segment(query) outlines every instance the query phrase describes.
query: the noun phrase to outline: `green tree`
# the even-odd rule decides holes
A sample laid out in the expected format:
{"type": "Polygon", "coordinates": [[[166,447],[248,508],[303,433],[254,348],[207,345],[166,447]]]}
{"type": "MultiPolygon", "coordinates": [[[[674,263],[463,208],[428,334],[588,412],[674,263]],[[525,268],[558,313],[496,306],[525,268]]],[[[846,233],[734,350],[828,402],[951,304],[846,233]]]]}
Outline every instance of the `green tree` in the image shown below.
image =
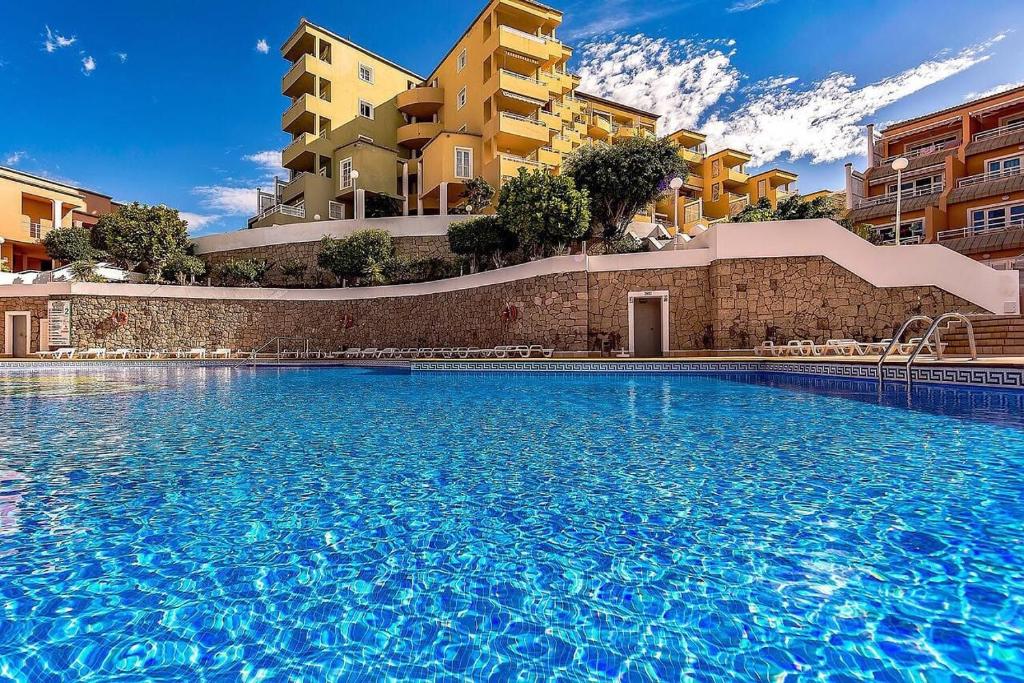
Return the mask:
{"type": "Polygon", "coordinates": [[[300,285],[304,282],[305,275],[308,269],[308,264],[301,259],[293,258],[286,261],[280,265],[281,272],[287,282],[293,285],[300,285]]]}
{"type": "Polygon", "coordinates": [[[89,282],[93,283],[106,282],[106,279],[96,272],[97,263],[90,259],[87,258],[73,261],[69,266],[70,272],[75,281],[82,282],[89,282]]]}
{"type": "Polygon", "coordinates": [[[793,195],[778,202],[777,207],[773,209],[768,199],[763,197],[757,202],[746,207],[730,220],[734,222],[754,222],[814,219],[823,218],[841,222],[843,218],[844,208],[828,197],[819,197],[807,202],[798,195],[793,195]]]}
{"type": "Polygon", "coordinates": [[[508,253],[514,251],[518,245],[517,237],[503,225],[498,216],[486,215],[461,222],[453,223],[449,226],[448,234],[449,248],[455,254],[469,258],[471,274],[477,272],[486,261],[491,261],[495,267],[502,267],[508,253]]]}
{"type": "Polygon", "coordinates": [[[367,193],[365,200],[365,212],[366,218],[385,218],[399,216],[402,212],[402,199],[388,194],[367,193]]]}
{"type": "Polygon", "coordinates": [[[347,238],[339,239],[326,236],[321,239],[317,256],[319,266],[335,275],[338,281],[344,284],[350,279],[357,283],[362,280],[369,284],[381,284],[385,278],[385,270],[394,253],[394,246],[390,234],[383,230],[369,229],[355,232],[347,238]]]}
{"type": "Polygon", "coordinates": [[[50,258],[64,263],[68,263],[81,260],[92,260],[96,255],[90,241],[90,235],[87,229],[80,227],[59,227],[51,230],[43,238],[42,242],[50,258]]]}
{"type": "Polygon", "coordinates": [[[95,248],[106,252],[116,263],[129,270],[138,270],[148,275],[150,279],[159,279],[166,264],[171,258],[187,252],[189,242],[186,222],[180,218],[178,211],[164,206],[149,206],[137,202],[121,206],[116,212],[101,217],[92,231],[92,243],[95,248]]]}
{"type": "Polygon", "coordinates": [[[459,208],[461,213],[478,214],[483,213],[485,209],[491,206],[495,196],[495,189],[483,178],[478,176],[467,181],[460,196],[462,203],[459,208]]]}
{"type": "Polygon", "coordinates": [[[219,278],[223,284],[235,286],[260,286],[272,265],[265,260],[250,258],[248,259],[231,259],[222,263],[218,269],[219,278]]]}
{"type": "Polygon", "coordinates": [[[688,174],[688,166],[679,155],[679,146],[665,138],[635,137],[613,145],[585,145],[569,155],[564,165],[563,175],[573,179],[580,190],[588,192],[591,221],[591,234],[602,237],[610,243],[620,239],[636,214],[645,210],[665,192],[671,179],[677,177],[685,180],[688,174]]]}
{"type": "Polygon", "coordinates": [[[206,265],[203,260],[191,254],[181,253],[171,257],[163,267],[163,279],[175,282],[180,285],[193,284],[206,273],[206,265]]]}
{"type": "Polygon", "coordinates": [[[772,208],[770,201],[763,196],[758,202],[748,205],[730,219],[733,222],[761,222],[778,220],[776,210],[772,208]]]}
{"type": "Polygon", "coordinates": [[[528,253],[538,257],[580,238],[585,234],[590,224],[589,197],[585,191],[578,190],[572,178],[565,175],[553,176],[542,170],[528,171],[521,167],[517,176],[502,185],[499,201],[498,218],[502,226],[516,237],[520,246],[528,253]]]}

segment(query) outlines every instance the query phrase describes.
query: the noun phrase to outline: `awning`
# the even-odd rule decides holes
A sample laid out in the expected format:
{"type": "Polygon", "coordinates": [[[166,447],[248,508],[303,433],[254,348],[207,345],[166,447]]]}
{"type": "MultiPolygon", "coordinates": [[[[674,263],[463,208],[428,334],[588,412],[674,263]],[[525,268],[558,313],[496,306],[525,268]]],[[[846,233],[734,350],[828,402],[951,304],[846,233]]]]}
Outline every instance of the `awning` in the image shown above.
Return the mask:
{"type": "Polygon", "coordinates": [[[1024,102],[1024,96],[1016,98],[974,111],[970,112],[969,116],[985,117],[1010,107],[1017,106],[1024,102]]]}
{"type": "Polygon", "coordinates": [[[890,134],[887,132],[883,132],[883,140],[890,142],[931,130],[948,127],[953,124],[959,124],[962,119],[962,115],[958,115],[935,123],[923,126],[917,127],[907,131],[903,131],[897,134],[890,134]]]}
{"type": "Polygon", "coordinates": [[[512,99],[516,99],[533,105],[540,106],[544,105],[547,102],[502,89],[499,92],[504,96],[512,99]]]}

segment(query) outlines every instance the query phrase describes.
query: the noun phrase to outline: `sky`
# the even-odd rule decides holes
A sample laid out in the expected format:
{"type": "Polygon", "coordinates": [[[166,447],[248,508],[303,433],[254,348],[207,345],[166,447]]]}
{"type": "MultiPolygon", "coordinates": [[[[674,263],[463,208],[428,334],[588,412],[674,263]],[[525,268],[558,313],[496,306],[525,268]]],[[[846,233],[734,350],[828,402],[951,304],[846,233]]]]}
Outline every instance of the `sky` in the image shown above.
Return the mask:
{"type": "MultiPolygon", "coordinates": [[[[279,174],[279,151],[289,140],[279,127],[286,100],[280,93],[280,80],[287,67],[278,50],[303,16],[421,74],[428,74],[481,8],[484,0],[392,0],[386,4],[345,0],[294,0],[287,2],[184,0],[168,3],[109,0],[99,3],[70,2],[20,3],[0,0],[0,164],[70,182],[128,201],[166,204],[182,210],[194,235],[241,228],[256,206],[255,190],[279,174]]],[[[864,124],[895,122],[1024,82],[1024,1],[992,0],[977,8],[958,0],[548,0],[566,13],[560,37],[577,48],[571,68],[583,76],[583,90],[659,112],[663,134],[684,126],[708,133],[711,149],[728,146],[752,152],[751,168],[779,167],[798,171],[801,192],[843,188],[843,163],[864,164],[864,124]]]]}

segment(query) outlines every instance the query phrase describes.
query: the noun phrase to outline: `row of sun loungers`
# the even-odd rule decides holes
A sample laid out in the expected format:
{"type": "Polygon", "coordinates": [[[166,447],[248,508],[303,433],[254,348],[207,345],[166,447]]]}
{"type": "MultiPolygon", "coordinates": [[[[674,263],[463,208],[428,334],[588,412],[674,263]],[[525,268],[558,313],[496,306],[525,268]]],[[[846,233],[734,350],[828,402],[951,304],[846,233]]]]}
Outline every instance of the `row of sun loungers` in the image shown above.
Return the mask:
{"type": "Polygon", "coordinates": [[[480,358],[523,358],[538,357],[551,358],[554,350],[537,345],[514,345],[510,346],[498,346],[491,348],[463,347],[389,348],[349,348],[338,356],[349,359],[404,359],[427,358],[461,359],[480,358]]]}
{"type": "MultiPolygon", "coordinates": [[[[753,350],[759,356],[786,357],[819,357],[831,355],[840,356],[854,356],[881,355],[888,349],[893,340],[885,339],[879,342],[860,342],[850,339],[831,339],[822,344],[817,344],[811,340],[793,340],[784,345],[779,345],[767,340],[753,350]]],[[[913,338],[906,342],[897,343],[893,350],[896,355],[910,355],[921,342],[921,338],[913,338]]],[[[935,350],[930,340],[923,346],[926,352],[934,354],[935,350]]]]}

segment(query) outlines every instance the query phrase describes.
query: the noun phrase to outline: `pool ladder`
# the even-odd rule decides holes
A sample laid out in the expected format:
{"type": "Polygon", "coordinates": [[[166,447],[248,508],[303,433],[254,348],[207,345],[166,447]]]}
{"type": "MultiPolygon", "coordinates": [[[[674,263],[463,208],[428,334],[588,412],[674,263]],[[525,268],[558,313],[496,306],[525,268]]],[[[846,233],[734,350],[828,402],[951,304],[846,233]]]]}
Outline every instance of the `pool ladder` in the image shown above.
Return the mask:
{"type": "Polygon", "coordinates": [[[884,382],[883,367],[885,361],[892,351],[900,345],[900,341],[909,327],[916,322],[927,322],[929,327],[910,355],[905,365],[906,382],[908,387],[912,385],[912,366],[924,348],[929,345],[929,340],[934,336],[934,352],[936,359],[941,360],[943,352],[941,340],[940,327],[945,323],[947,328],[952,321],[962,322],[967,328],[971,360],[978,360],[973,325],[966,315],[954,312],[943,314],[934,319],[924,315],[916,315],[908,319],[900,328],[880,358],[877,365],[877,376],[880,388],[884,382]]]}

